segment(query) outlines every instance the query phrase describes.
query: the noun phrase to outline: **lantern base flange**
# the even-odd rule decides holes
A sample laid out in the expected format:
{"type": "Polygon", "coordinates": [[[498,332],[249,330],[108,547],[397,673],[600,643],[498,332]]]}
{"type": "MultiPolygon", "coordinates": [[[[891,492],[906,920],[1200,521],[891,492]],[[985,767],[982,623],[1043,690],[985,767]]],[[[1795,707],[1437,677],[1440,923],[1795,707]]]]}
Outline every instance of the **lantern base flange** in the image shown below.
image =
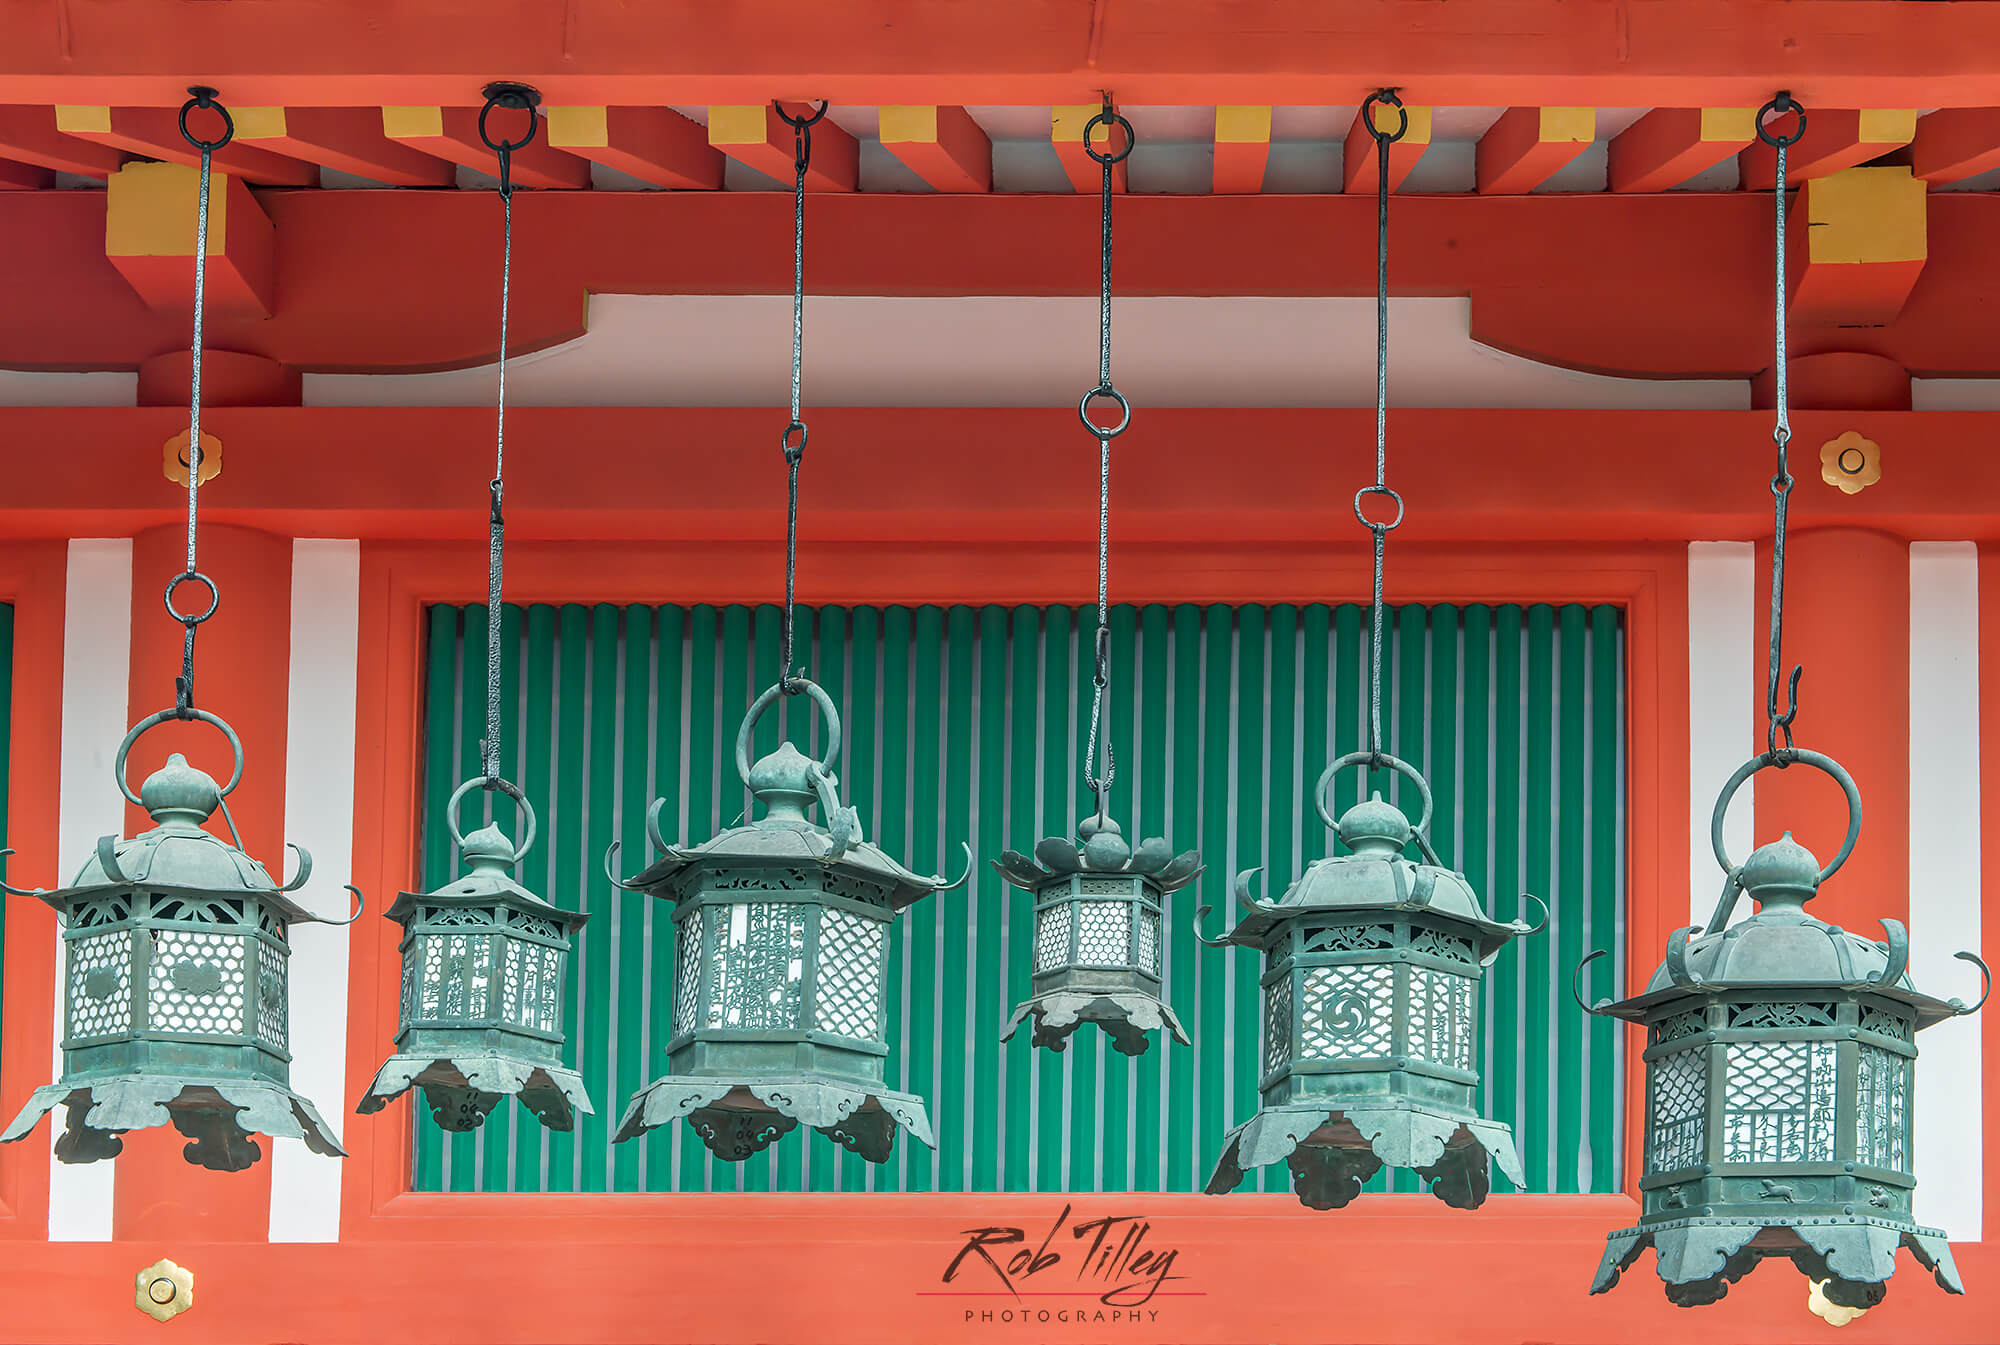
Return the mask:
{"type": "Polygon", "coordinates": [[[1333,1109],[1319,1106],[1266,1107],[1226,1136],[1222,1152],[1205,1190],[1214,1195],[1236,1190],[1248,1170],[1285,1160],[1301,1202],[1315,1209],[1340,1208],[1359,1194],[1363,1183],[1385,1165],[1413,1169],[1430,1184],[1432,1193],[1456,1208],[1477,1208],[1489,1193],[1488,1156],[1519,1186],[1526,1181],[1508,1126],[1478,1118],[1436,1113],[1386,1099],[1391,1105],[1333,1109]]]}
{"type": "Polygon", "coordinates": [[[622,1119],[614,1142],[621,1142],[685,1117],[714,1155],[726,1161],[743,1161],[803,1123],[873,1163],[886,1162],[899,1127],[934,1150],[936,1143],[924,1103],[914,1095],[805,1079],[709,1080],[665,1076],[635,1094],[622,1119]]]}
{"type": "Polygon", "coordinates": [[[1190,1040],[1171,1008],[1154,996],[1127,991],[1062,990],[1035,996],[1017,1006],[999,1040],[1010,1041],[1024,1020],[1034,1018],[1033,1045],[1059,1052],[1065,1049],[1069,1035],[1084,1022],[1097,1022],[1111,1038],[1116,1051],[1129,1056],[1143,1055],[1150,1046],[1150,1033],[1164,1029],[1185,1046],[1190,1040]]]}
{"type": "Polygon", "coordinates": [[[477,1129],[503,1096],[514,1096],[550,1130],[565,1132],[574,1130],[576,1112],[595,1114],[579,1073],[558,1065],[494,1053],[469,1053],[453,1055],[394,1055],[385,1062],[355,1110],[362,1115],[377,1112],[413,1086],[421,1089],[434,1120],[443,1130],[461,1132],[477,1129]]]}
{"type": "Polygon", "coordinates": [[[1649,1244],[1656,1252],[1656,1266],[1670,1301],[1680,1306],[1701,1306],[1720,1300],[1734,1283],[1767,1257],[1789,1259],[1812,1281],[1824,1281],[1822,1292],[1829,1302],[1852,1308],[1870,1308],[1885,1298],[1897,1250],[1905,1246],[1949,1294],[1964,1291],[1944,1232],[1900,1221],[1861,1217],[1822,1216],[1789,1223],[1781,1219],[1745,1217],[1684,1219],[1618,1230],[1608,1236],[1606,1249],[1590,1290],[1594,1294],[1609,1291],[1649,1244]]]}
{"type": "Polygon", "coordinates": [[[83,1163],[114,1157],[122,1150],[122,1132],[171,1124],[191,1142],[183,1148],[187,1161],[212,1170],[237,1172],[253,1165],[263,1154],[252,1133],[303,1140],[314,1153],[344,1158],[345,1151],[310,1101],[278,1084],[259,1080],[210,1080],[112,1075],[81,1081],[63,1081],[37,1089],[21,1112],[0,1135],[0,1143],[23,1139],[46,1113],[65,1105],[68,1125],[55,1144],[55,1157],[65,1163],[83,1163]]]}

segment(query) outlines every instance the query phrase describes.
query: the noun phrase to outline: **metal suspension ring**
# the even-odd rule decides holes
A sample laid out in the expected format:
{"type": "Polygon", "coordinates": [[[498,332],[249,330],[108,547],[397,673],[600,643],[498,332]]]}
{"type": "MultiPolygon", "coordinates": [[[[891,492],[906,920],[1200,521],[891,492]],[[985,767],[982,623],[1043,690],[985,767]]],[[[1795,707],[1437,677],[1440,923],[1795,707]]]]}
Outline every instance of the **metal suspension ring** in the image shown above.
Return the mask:
{"type": "MultiPolygon", "coordinates": [[[[817,764],[821,771],[830,771],[842,749],[842,728],[837,709],[828,693],[815,682],[802,676],[789,678],[792,685],[799,691],[805,692],[819,709],[828,726],[827,748],[817,764]]],[[[746,714],[738,733],[735,748],[736,766],[745,786],[749,785],[752,765],[749,754],[752,732],[759,719],[781,695],[788,694],[781,684],[775,684],[761,693],[746,714]]]]}
{"type": "Polygon", "coordinates": [[[1101,441],[1113,439],[1124,433],[1130,424],[1132,412],[1129,402],[1123,393],[1109,385],[1100,385],[1085,393],[1079,403],[1079,415],[1086,430],[1101,441]],[[1093,421],[1089,414],[1092,404],[1101,399],[1114,402],[1120,410],[1120,419],[1113,425],[1101,425],[1093,421]]]}
{"type": "Polygon", "coordinates": [[[1755,120],[1759,139],[1773,148],[1785,148],[1796,144],[1804,135],[1807,124],[1806,110],[1786,91],[1781,91],[1758,110],[1755,120]],[[1768,117],[1781,116],[1794,112],[1798,119],[1796,129],[1788,136],[1772,133],[1766,123],[1768,117]]]}
{"type": "Polygon", "coordinates": [[[128,755],[140,737],[156,726],[185,718],[208,723],[219,729],[230,743],[233,755],[233,771],[227,783],[219,788],[220,797],[226,798],[240,783],[244,770],[244,751],[240,738],[232,727],[219,716],[201,709],[191,709],[185,717],[175,708],[154,713],[134,726],[117,749],[114,759],[114,774],[124,797],[136,806],[144,807],[142,799],[132,789],[126,777],[128,755]]]}
{"type": "Polygon", "coordinates": [[[774,104],[778,117],[796,131],[801,131],[816,124],[824,118],[830,104],[823,99],[809,116],[795,116],[786,110],[782,104],[774,104]]]}
{"type": "Polygon", "coordinates": [[[1428,846],[1428,831],[1433,811],[1433,799],[1427,780],[1415,766],[1393,755],[1358,751],[1337,758],[1324,769],[1315,786],[1313,795],[1315,808],[1323,822],[1331,829],[1338,830],[1338,819],[1332,815],[1328,801],[1328,791],[1335,775],[1342,770],[1355,765],[1385,768],[1402,775],[1413,783],[1418,790],[1422,805],[1421,815],[1412,828],[1413,834],[1424,838],[1428,846]]]}
{"type": "Polygon", "coordinates": [[[1393,89],[1380,89],[1371,94],[1364,102],[1361,109],[1363,123],[1373,138],[1382,143],[1393,143],[1402,139],[1408,131],[1409,119],[1408,109],[1393,89]],[[1398,125],[1394,133],[1383,131],[1374,120],[1374,110],[1378,107],[1394,107],[1399,115],[1398,125]]]}
{"type": "Polygon", "coordinates": [[[182,106],[178,116],[178,128],[184,140],[197,150],[212,153],[226,147],[233,139],[235,131],[233,119],[225,106],[218,101],[218,90],[205,86],[189,86],[188,91],[191,96],[182,106]],[[223,131],[220,137],[211,141],[203,140],[193,134],[189,126],[189,113],[197,108],[215,112],[222,117],[223,131]]]}
{"type": "Polygon", "coordinates": [[[198,570],[189,570],[175,575],[167,584],[163,594],[163,602],[169,615],[185,626],[191,628],[204,622],[214,615],[219,605],[219,590],[212,579],[198,570]],[[183,613],[175,608],[173,598],[179,586],[190,580],[198,581],[210,591],[210,601],[206,609],[198,614],[183,613]]]}
{"type": "Polygon", "coordinates": [[[1353,508],[1357,520],[1366,528],[1379,534],[1395,530],[1403,522],[1404,508],[1402,497],[1394,488],[1383,485],[1368,485],[1355,492],[1353,508]],[[1396,507],[1395,518],[1386,522],[1380,522],[1369,519],[1363,511],[1363,498],[1375,495],[1383,496],[1393,501],[1396,507]]]}
{"type": "Polygon", "coordinates": [[[525,835],[513,854],[513,862],[519,862],[531,848],[538,835],[538,821],[536,812],[520,787],[503,778],[479,776],[467,780],[458,786],[448,801],[446,816],[448,830],[456,847],[463,851],[466,839],[459,826],[459,813],[462,800],[472,789],[481,788],[506,795],[514,801],[525,819],[525,835]]]}
{"type": "MultiPolygon", "coordinates": [[[[1857,842],[1862,819],[1862,806],[1857,786],[1849,773],[1830,756],[1808,749],[1786,748],[1785,753],[1791,761],[1810,765],[1829,775],[1841,788],[1849,806],[1849,823],[1844,841],[1834,858],[1820,872],[1818,881],[1823,883],[1842,867],[1857,842]]],[[[1734,874],[1738,866],[1729,859],[1724,842],[1723,827],[1728,807],[1737,789],[1754,775],[1765,768],[1779,766],[1778,753],[1769,751],[1743,764],[1729,779],[1718,798],[1711,820],[1711,841],[1714,854],[1725,873],[1734,874]]]]}
{"type": "Polygon", "coordinates": [[[501,81],[487,84],[482,91],[485,100],[478,117],[477,128],[481,141],[497,156],[522,150],[535,138],[539,116],[532,115],[542,99],[537,89],[524,84],[501,81]],[[519,140],[496,140],[488,130],[488,117],[497,108],[530,112],[527,127],[519,140]]]}
{"type": "Polygon", "coordinates": [[[1101,165],[1108,166],[1121,162],[1129,156],[1136,144],[1135,134],[1131,124],[1124,116],[1110,109],[1107,104],[1107,109],[1094,116],[1086,125],[1083,134],[1085,152],[1093,160],[1101,165]],[[1092,146],[1092,133],[1101,124],[1107,126],[1117,125],[1125,132],[1123,148],[1115,152],[1101,153],[1092,146]]]}

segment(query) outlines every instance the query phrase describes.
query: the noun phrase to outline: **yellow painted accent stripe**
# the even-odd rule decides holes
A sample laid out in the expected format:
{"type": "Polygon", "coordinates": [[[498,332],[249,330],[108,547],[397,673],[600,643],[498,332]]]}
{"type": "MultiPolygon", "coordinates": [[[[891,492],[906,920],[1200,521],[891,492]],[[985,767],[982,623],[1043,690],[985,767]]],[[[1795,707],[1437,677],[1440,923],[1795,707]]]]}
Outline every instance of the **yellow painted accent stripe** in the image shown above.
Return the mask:
{"type": "Polygon", "coordinates": [[[749,145],[766,143],[767,138],[767,104],[710,106],[708,110],[708,139],[711,146],[749,145]]]}
{"type": "Polygon", "coordinates": [[[1244,144],[1269,143],[1272,130],[1272,110],[1271,106],[1239,105],[1216,106],[1215,115],[1215,143],[1244,144]]]}
{"type": "Polygon", "coordinates": [[[1592,142],[1596,136],[1596,109],[1591,107],[1547,107],[1539,109],[1540,114],[1538,140],[1545,142],[1592,142]]]}
{"type": "MultiPolygon", "coordinates": [[[[199,171],[192,166],[164,163],[128,163],[110,176],[107,184],[105,250],[107,256],[192,256],[194,240],[190,221],[196,215],[199,171]]],[[[224,256],[228,209],[228,174],[213,172],[207,249],[211,256],[224,256]]]]}
{"type": "Polygon", "coordinates": [[[906,143],[923,144],[935,143],[938,135],[938,108],[934,105],[884,105],[879,110],[879,141],[884,144],[906,143]]]}
{"type": "Polygon", "coordinates": [[[1705,142],[1739,142],[1755,138],[1756,108],[1702,108],[1700,119],[1700,139],[1705,142]]]}
{"type": "Polygon", "coordinates": [[[608,148],[608,109],[601,106],[550,106],[547,110],[546,127],[550,146],[563,148],[608,148]]]}
{"type": "Polygon", "coordinates": [[[386,106],[382,108],[384,135],[393,139],[440,137],[443,133],[442,108],[435,106],[386,106]]]}
{"type": "Polygon", "coordinates": [[[1914,139],[1917,117],[1914,109],[1861,109],[1858,120],[1860,142],[1872,144],[1903,145],[1914,139]]]}
{"type": "MultiPolygon", "coordinates": [[[[1101,104],[1054,106],[1051,111],[1051,140],[1057,144],[1077,144],[1082,138],[1085,126],[1104,111],[1101,104]]],[[[1101,124],[1092,131],[1091,144],[1108,144],[1111,124],[1101,124]]]]}
{"type": "Polygon", "coordinates": [[[268,139],[284,137],[287,133],[286,109],[282,107],[245,107],[231,109],[236,139],[249,140],[268,139]]]}
{"type": "Polygon", "coordinates": [[[1809,258],[1815,264],[1921,261],[1927,258],[1927,185],[1906,166],[1853,168],[1806,183],[1809,258]]]}
{"type": "Polygon", "coordinates": [[[111,130],[111,110],[109,106],[56,105],[55,109],[57,130],[64,133],[105,133],[111,130]]]}

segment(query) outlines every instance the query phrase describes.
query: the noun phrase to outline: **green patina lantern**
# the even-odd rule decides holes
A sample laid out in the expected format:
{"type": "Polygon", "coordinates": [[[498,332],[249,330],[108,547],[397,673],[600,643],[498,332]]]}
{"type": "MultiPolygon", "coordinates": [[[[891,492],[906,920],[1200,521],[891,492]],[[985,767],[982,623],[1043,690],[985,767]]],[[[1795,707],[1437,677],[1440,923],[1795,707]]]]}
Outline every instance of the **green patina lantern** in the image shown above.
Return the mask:
{"type": "Polygon", "coordinates": [[[863,838],[857,811],[841,804],[833,771],[841,743],[840,721],[832,701],[816,683],[791,679],[822,711],[828,725],[827,756],[815,763],[787,741],[752,766],[748,756],[753,726],[781,693],[774,685],[753,704],[736,737],[736,768],[764,814],[692,848],[669,845],[658,832],[662,799],[649,812],[648,831],[659,858],[635,878],[614,883],[673,902],[677,933],[675,993],[667,1072],[632,1097],[615,1138],[621,1142],[684,1117],[718,1158],[741,1162],[803,1123],[874,1163],[887,1160],[898,1126],[934,1149],[935,1142],[923,1099],[885,1087],[885,1020],[891,922],[911,903],[964,882],[916,875],[863,838]],[[824,810],[825,826],[806,816],[815,802],[824,810]]]}
{"type": "Polygon", "coordinates": [[[289,898],[311,875],[311,857],[299,847],[299,874],[282,888],[243,850],[225,801],[243,777],[242,745],[228,724],[208,712],[168,710],[139,723],[118,748],[114,768],[124,797],[146,809],[156,826],[129,840],[105,836],[69,888],[9,894],[35,896],[54,908],[63,927],[64,1071],[58,1082],[37,1089],[0,1141],[20,1140],[54,1107],[66,1107],[67,1128],[54,1147],[59,1161],[83,1164],[120,1153],[123,1132],[171,1123],[187,1138],[186,1160],[207,1168],[232,1172],[250,1167],[262,1154],[251,1133],[301,1139],[316,1153],[341,1157],[344,1152],[312,1103],[289,1088],[287,929],[317,918],[289,898]],[[176,753],[133,794],[124,777],[128,752],[144,731],[182,716],[213,724],[229,738],[235,770],[225,787],[176,753]],[[218,809],[230,827],[233,845],[203,828],[218,809]]]}
{"type": "Polygon", "coordinates": [[[1817,920],[1803,908],[1852,851],[1862,817],[1857,789],[1845,770],[1823,754],[1787,747],[1785,759],[1820,767],[1840,783],[1850,804],[1850,826],[1840,853],[1825,869],[1787,833],[1734,867],[1723,848],[1722,823],[1729,800],[1744,779],[1779,760],[1772,752],[1746,763],[1726,786],[1713,814],[1712,840],[1727,879],[1707,933],[1684,927],[1670,938],[1665,959],[1642,994],[1585,1008],[1645,1026],[1646,1118],[1641,1221],[1610,1234],[1591,1292],[1606,1292],[1650,1244],[1669,1300],[1684,1307],[1712,1303],[1767,1256],[1790,1259],[1835,1305],[1866,1309],[1884,1298],[1898,1248],[1906,1246],[1948,1292],[1963,1293],[1944,1232],[1916,1225],[1911,1216],[1914,1033],[1977,1007],[1919,993],[1906,972],[1908,936],[1900,922],[1884,919],[1884,944],[1817,920]],[[1731,926],[1729,917],[1743,891],[1760,909],[1731,926]]]}
{"type": "Polygon", "coordinates": [[[1061,1052],[1071,1032],[1084,1022],[1098,1022],[1121,1053],[1137,1056],[1148,1050],[1151,1032],[1164,1029],[1185,1045],[1189,1039],[1172,1010],[1162,1000],[1162,896],[1187,884],[1203,871],[1197,851],[1174,855],[1164,838],[1149,838],[1132,848],[1110,818],[1096,814],[1080,822],[1076,840],[1051,836],[1037,843],[1033,858],[1007,850],[993,866],[1006,881],[1033,894],[1036,910],[1031,997],[1017,1006],[1001,1039],[1010,1040],[1024,1020],[1034,1019],[1033,1044],[1061,1052]]]}
{"type": "Polygon", "coordinates": [[[447,1131],[477,1129],[503,1096],[516,1096],[544,1125],[559,1132],[574,1129],[576,1111],[594,1112],[580,1075],[561,1063],[567,961],[575,933],[588,919],[585,913],[558,908],[520,885],[508,872],[531,848],[536,836],[536,814],[518,787],[497,779],[492,787],[514,799],[524,814],[525,836],[518,850],[496,824],[462,835],[457,822],[458,805],[470,790],[488,784],[483,777],[461,784],[448,803],[445,823],[470,872],[426,894],[401,893],[387,917],[405,927],[398,1051],[384,1063],[356,1111],[374,1113],[414,1085],[422,1090],[434,1120],[447,1131]]]}
{"type": "Polygon", "coordinates": [[[1203,943],[1254,948],[1265,953],[1261,1105],[1255,1116],[1229,1133],[1206,1191],[1219,1194],[1236,1189],[1249,1169],[1285,1160],[1301,1202],[1318,1210],[1345,1206],[1383,1165],[1415,1169],[1450,1206],[1476,1208],[1489,1192],[1489,1154],[1518,1185],[1523,1173],[1508,1126],[1481,1118],[1474,1108],[1478,1055],[1477,992],[1483,969],[1511,939],[1539,932],[1543,925],[1491,921],[1464,876],[1442,866],[1427,836],[1432,804],[1427,784],[1415,768],[1391,756],[1358,751],[1329,764],[1315,788],[1317,813],[1352,853],[1316,860],[1275,903],[1255,900],[1247,888],[1255,869],[1238,876],[1235,895],[1247,914],[1228,936],[1203,943]],[[1417,824],[1378,794],[1333,819],[1326,799],[1334,774],[1353,765],[1380,765],[1410,778],[1423,801],[1417,824]],[[1417,864],[1401,853],[1414,838],[1429,862],[1417,864]]]}

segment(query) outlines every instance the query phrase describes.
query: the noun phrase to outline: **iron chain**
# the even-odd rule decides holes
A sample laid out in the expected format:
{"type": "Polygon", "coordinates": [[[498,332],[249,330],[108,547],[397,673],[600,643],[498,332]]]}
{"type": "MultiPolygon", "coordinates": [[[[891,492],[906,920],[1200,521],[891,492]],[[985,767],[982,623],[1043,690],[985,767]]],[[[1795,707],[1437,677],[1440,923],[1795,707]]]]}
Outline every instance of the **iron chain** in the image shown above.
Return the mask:
{"type": "Polygon", "coordinates": [[[1387,279],[1388,207],[1390,191],[1390,147],[1408,132],[1408,111],[1392,89],[1370,94],[1360,112],[1376,145],[1377,173],[1376,364],[1376,443],[1374,483],[1355,493],[1354,515],[1372,534],[1373,568],[1371,611],[1368,752],[1371,766],[1385,764],[1381,724],[1384,607],[1384,560],[1387,533],[1399,526],[1403,517],[1403,500],[1387,483],[1386,426],[1388,351],[1388,286],[1387,279]],[[1395,504],[1395,516],[1387,521],[1371,520],[1362,509],[1365,497],[1379,495],[1395,504]],[[1384,130],[1375,118],[1378,108],[1395,108],[1401,116],[1394,131],[1384,130]]]}
{"type": "Polygon", "coordinates": [[[1792,763],[1794,747],[1792,726],[1798,710],[1797,691],[1803,666],[1793,666],[1786,692],[1786,708],[1780,713],[1778,698],[1782,666],[1783,597],[1789,494],[1795,481],[1788,470],[1788,445],[1792,434],[1788,415],[1786,266],[1787,150],[1805,133],[1805,110],[1783,90],[1757,113],[1757,134],[1775,153],[1774,195],[1775,243],[1774,251],[1775,341],[1774,390],[1776,417],[1773,435],[1776,451],[1776,471],[1770,483],[1774,504],[1774,534],[1772,558],[1767,689],[1767,753],[1780,769],[1792,763]],[[1766,117],[1797,113],[1798,125],[1788,136],[1775,133],[1766,126],[1766,117]]]}
{"type": "Polygon", "coordinates": [[[487,620],[486,722],[481,758],[485,789],[500,788],[501,703],[504,543],[504,444],[513,233],[511,156],[532,142],[539,120],[534,111],[539,95],[523,85],[497,83],[487,86],[477,126],[481,139],[495,155],[498,168],[498,193],[503,209],[503,245],[497,373],[495,470],[489,484],[489,562],[487,620]],[[528,127],[518,140],[495,139],[488,129],[488,117],[497,108],[528,112],[528,127]]]}
{"type": "Polygon", "coordinates": [[[190,351],[190,415],[186,461],[188,476],[185,569],[168,582],[162,599],[168,611],[184,628],[182,673],[176,680],[176,718],[194,720],[194,652],[197,627],[212,616],[219,605],[219,591],[214,581],[198,569],[198,500],[202,469],[201,395],[204,343],[205,279],[210,212],[213,153],[229,144],[234,136],[234,121],[211,87],[189,87],[190,97],[180,110],[178,124],[181,135],[199,154],[192,329],[190,351]],[[193,579],[209,589],[209,603],[201,613],[183,612],[173,604],[177,588],[193,579]],[[220,136],[212,140],[196,137],[189,124],[190,113],[198,109],[218,113],[224,125],[220,136]]]}
{"type": "Polygon", "coordinates": [[[1091,707],[1083,781],[1093,793],[1100,825],[1107,816],[1109,790],[1115,778],[1115,751],[1103,723],[1103,707],[1110,676],[1110,634],[1108,620],[1109,494],[1111,441],[1130,427],[1130,401],[1112,384],[1111,351],[1113,225],[1112,206],[1115,166],[1131,154],[1136,138],[1130,122],[1115,111],[1107,93],[1100,113],[1086,123],[1082,136],[1086,154],[1101,166],[1100,292],[1099,379],[1079,402],[1079,415],[1087,431],[1097,439],[1100,457],[1096,607],[1097,617],[1093,663],[1091,707]],[[1115,403],[1120,416],[1114,424],[1101,424],[1091,419],[1090,406],[1101,399],[1115,403]],[[1105,126],[1107,146],[1101,153],[1091,143],[1097,127],[1105,126]],[[1123,145],[1112,143],[1117,132],[1123,132],[1123,145]]]}
{"type": "Polygon", "coordinates": [[[779,687],[784,695],[799,695],[806,687],[794,674],[795,642],[795,595],[800,467],[809,434],[802,417],[802,390],[805,184],[811,157],[811,128],[826,115],[828,104],[822,101],[810,115],[796,116],[780,105],[777,114],[794,130],[794,275],[790,396],[790,420],[780,440],[788,472],[788,495],[784,599],[782,623],[779,687]]]}

